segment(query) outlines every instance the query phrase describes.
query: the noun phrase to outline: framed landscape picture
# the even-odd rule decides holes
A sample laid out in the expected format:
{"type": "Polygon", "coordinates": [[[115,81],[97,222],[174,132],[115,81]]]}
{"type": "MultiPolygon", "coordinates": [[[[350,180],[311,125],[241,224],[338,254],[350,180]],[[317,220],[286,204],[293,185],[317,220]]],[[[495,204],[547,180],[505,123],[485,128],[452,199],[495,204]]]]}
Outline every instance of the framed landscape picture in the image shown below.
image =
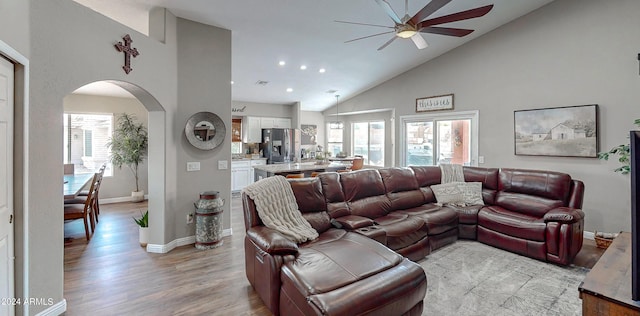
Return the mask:
{"type": "Polygon", "coordinates": [[[598,104],[588,105],[561,107],[514,111],[515,155],[575,157],[589,157],[596,158],[598,151],[598,104]]]}

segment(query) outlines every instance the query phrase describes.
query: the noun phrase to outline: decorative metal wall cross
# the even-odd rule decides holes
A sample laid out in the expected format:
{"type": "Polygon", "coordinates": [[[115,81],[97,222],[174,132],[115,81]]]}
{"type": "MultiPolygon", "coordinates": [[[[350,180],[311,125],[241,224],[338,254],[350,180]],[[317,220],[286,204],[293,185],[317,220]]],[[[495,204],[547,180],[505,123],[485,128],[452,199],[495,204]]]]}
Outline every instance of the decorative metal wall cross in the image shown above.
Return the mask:
{"type": "Polygon", "coordinates": [[[126,34],[123,38],[124,43],[120,42],[114,45],[118,52],[124,52],[124,57],[125,59],[124,66],[122,67],[126,74],[133,70],[130,65],[130,56],[135,57],[140,54],[136,48],[131,47],[132,40],[129,34],[126,34]]]}

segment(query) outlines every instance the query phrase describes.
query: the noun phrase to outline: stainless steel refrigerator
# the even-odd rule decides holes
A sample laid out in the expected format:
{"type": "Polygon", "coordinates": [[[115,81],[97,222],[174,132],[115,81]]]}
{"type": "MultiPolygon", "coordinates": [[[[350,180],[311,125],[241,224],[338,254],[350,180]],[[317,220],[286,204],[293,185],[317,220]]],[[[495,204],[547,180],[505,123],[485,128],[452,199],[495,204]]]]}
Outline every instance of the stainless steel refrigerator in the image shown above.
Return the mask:
{"type": "Polygon", "coordinates": [[[289,163],[298,161],[300,156],[301,142],[301,138],[300,130],[296,129],[289,129],[274,128],[270,129],[262,129],[262,142],[260,145],[260,149],[262,149],[264,157],[267,158],[267,164],[289,163]]]}

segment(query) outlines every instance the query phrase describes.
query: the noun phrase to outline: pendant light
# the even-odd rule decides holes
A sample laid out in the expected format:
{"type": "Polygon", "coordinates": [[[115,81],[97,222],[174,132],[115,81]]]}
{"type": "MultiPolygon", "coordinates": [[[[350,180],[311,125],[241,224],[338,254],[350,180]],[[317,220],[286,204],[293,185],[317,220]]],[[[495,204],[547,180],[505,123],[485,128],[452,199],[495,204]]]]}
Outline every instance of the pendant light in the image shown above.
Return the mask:
{"type": "Polygon", "coordinates": [[[336,100],[336,120],[334,123],[330,124],[330,127],[333,129],[342,129],[343,127],[343,123],[339,121],[339,95],[335,94],[336,100]]]}

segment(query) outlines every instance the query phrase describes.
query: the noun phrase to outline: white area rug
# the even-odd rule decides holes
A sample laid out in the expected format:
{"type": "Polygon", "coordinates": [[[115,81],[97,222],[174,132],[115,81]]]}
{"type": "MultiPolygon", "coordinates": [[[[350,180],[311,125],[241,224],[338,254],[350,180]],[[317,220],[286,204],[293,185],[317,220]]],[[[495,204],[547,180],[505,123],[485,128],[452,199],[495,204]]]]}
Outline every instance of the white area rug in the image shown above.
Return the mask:
{"type": "Polygon", "coordinates": [[[543,315],[581,315],[581,301],[579,297],[578,288],[589,269],[574,266],[566,267],[558,266],[508,252],[474,241],[459,240],[455,243],[437,250],[419,262],[427,274],[428,289],[424,303],[423,315],[490,315],[494,316],[543,315]]]}

